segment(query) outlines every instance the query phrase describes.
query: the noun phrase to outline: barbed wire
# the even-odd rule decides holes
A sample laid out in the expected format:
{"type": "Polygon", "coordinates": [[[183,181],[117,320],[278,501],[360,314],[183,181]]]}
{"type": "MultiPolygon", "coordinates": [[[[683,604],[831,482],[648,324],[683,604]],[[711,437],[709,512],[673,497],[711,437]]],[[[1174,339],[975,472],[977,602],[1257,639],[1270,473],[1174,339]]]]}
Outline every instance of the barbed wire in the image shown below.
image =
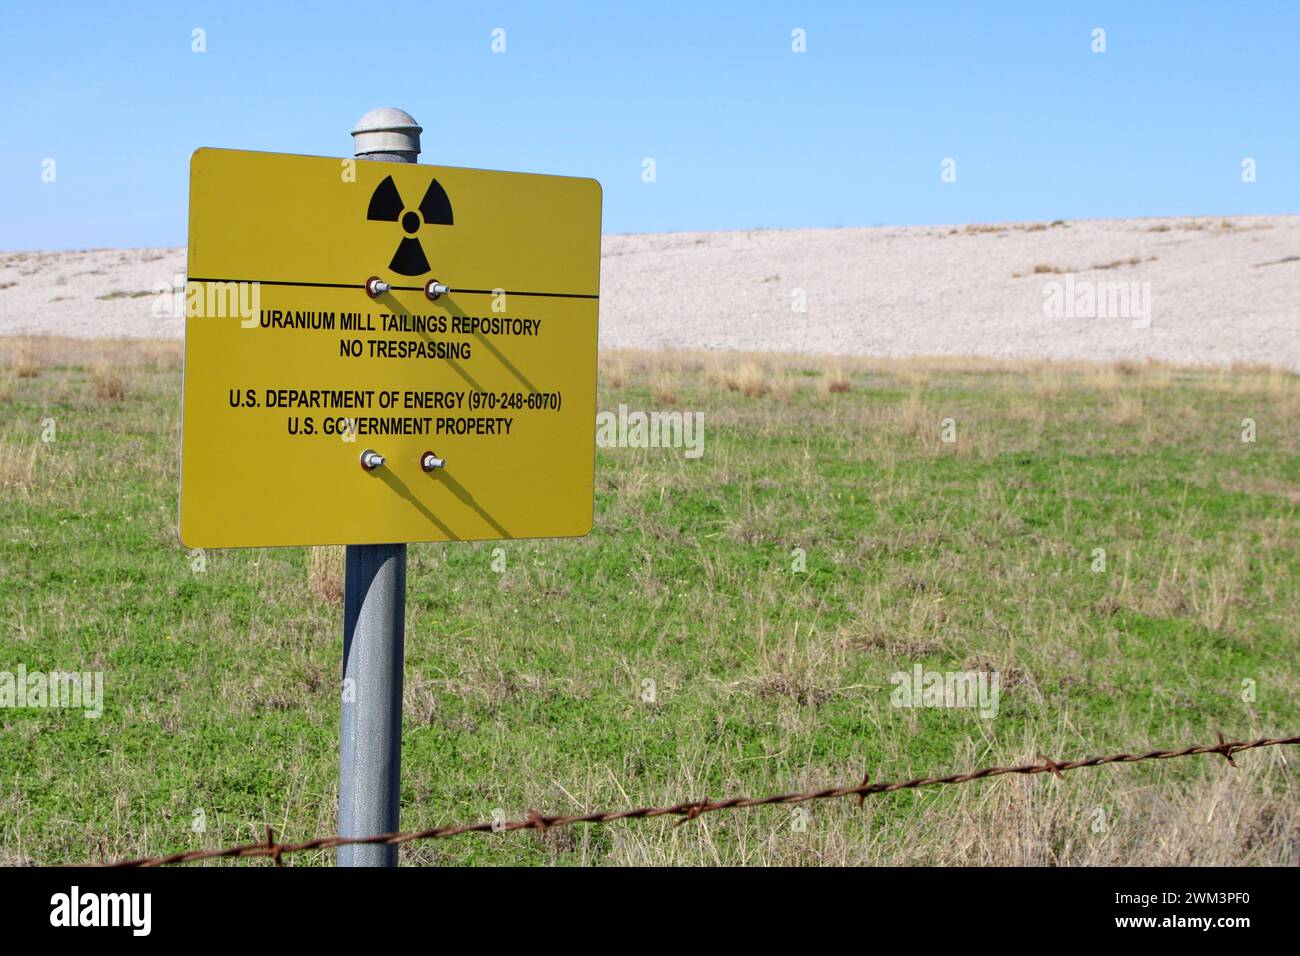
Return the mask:
{"type": "Polygon", "coordinates": [[[573,815],[545,815],[533,810],[520,820],[451,825],[422,830],[394,832],[364,837],[318,837],[301,843],[278,843],[273,828],[266,826],[266,841],[216,849],[196,850],[104,864],[111,867],[152,867],[223,858],[268,857],[281,866],[285,855],[348,846],[382,844],[400,845],[417,841],[445,839],[469,833],[504,833],[527,829],[544,830],[581,824],[606,824],[624,820],[677,816],[679,825],[711,812],[774,805],[793,805],[818,800],[857,796],[862,807],[866,796],[929,786],[954,785],[1009,774],[1031,775],[1050,772],[1060,780],[1067,771],[1110,764],[1170,759],[1205,754],[1219,754],[1236,768],[1233,754],[1258,748],[1300,744],[1300,735],[1281,738],[1262,738],[1251,741],[1226,742],[1221,732],[1215,745],[1194,745],[1175,750],[1154,750],[1141,753],[1122,753],[1061,762],[1040,755],[1040,763],[987,767],[974,771],[944,776],[926,776],[898,782],[871,783],[867,773],[860,783],[755,798],[739,796],[716,801],[705,799],[671,805],[573,815]]]}

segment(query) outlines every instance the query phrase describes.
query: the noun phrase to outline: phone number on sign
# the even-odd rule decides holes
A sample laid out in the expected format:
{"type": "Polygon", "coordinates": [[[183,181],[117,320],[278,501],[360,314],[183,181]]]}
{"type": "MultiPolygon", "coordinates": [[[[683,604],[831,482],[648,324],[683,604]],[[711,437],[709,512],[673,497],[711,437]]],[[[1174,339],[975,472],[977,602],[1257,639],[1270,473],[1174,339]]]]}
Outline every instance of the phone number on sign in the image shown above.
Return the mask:
{"type": "Polygon", "coordinates": [[[504,392],[482,391],[468,394],[470,410],[560,410],[562,401],[560,392],[504,392]]]}

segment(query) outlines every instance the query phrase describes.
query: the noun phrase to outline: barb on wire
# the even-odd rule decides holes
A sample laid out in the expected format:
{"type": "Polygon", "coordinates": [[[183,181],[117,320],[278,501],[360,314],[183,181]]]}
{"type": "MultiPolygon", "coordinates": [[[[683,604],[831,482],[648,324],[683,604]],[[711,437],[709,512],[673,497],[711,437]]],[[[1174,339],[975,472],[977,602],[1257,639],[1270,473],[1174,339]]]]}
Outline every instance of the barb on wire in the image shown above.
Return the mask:
{"type": "Polygon", "coordinates": [[[1040,755],[1041,763],[988,767],[966,773],[915,778],[907,781],[871,783],[868,772],[859,784],[753,798],[740,795],[715,802],[707,798],[673,805],[574,815],[545,815],[531,809],[524,819],[501,823],[485,822],[444,826],[425,830],[396,832],[363,837],[320,837],[299,843],[278,844],[271,826],[266,827],[266,841],[218,849],[188,851],[162,856],[121,861],[107,865],[117,867],[149,867],[234,857],[269,857],[279,867],[287,854],[352,845],[386,844],[399,845],[417,841],[444,839],[471,833],[501,833],[527,829],[543,830],[580,824],[605,824],[623,820],[676,816],[679,825],[716,811],[774,805],[792,805],[817,800],[856,796],[864,806],[866,796],[922,787],[960,784],[1007,774],[1030,775],[1049,772],[1061,780],[1065,771],[1116,763],[1132,763],[1207,754],[1220,754],[1235,768],[1234,753],[1258,748],[1300,744],[1300,735],[1281,738],[1262,738],[1245,742],[1227,742],[1219,732],[1217,745],[1195,745],[1176,750],[1154,750],[1143,753],[1125,753],[1059,762],[1040,755]]]}

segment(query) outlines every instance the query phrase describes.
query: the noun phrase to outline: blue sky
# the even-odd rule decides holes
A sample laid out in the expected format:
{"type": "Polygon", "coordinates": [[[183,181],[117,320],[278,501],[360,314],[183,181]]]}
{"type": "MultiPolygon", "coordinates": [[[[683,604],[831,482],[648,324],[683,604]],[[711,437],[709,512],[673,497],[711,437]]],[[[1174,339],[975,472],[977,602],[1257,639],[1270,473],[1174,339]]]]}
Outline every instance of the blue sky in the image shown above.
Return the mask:
{"type": "Polygon", "coordinates": [[[596,177],[603,183],[605,232],[628,232],[1300,212],[1300,3],[646,3],[480,3],[10,2],[0,15],[0,249],[173,246],[185,243],[188,156],[199,145],[350,156],[350,128],[363,111],[382,104],[405,108],[425,126],[423,162],[596,177]],[[941,183],[941,163],[955,158],[957,182],[941,183]],[[1091,52],[1093,28],[1106,30],[1106,53],[1091,52]],[[806,30],[807,53],[790,50],[794,28],[806,30]],[[492,29],[505,29],[506,53],[492,53],[492,29]],[[207,53],[190,51],[195,27],[205,30],[207,53]],[[1256,161],[1257,182],[1242,183],[1241,162],[1256,161]],[[55,159],[56,182],[42,183],[42,161],[55,159]],[[641,181],[644,158],[655,160],[656,182],[641,181]]]}

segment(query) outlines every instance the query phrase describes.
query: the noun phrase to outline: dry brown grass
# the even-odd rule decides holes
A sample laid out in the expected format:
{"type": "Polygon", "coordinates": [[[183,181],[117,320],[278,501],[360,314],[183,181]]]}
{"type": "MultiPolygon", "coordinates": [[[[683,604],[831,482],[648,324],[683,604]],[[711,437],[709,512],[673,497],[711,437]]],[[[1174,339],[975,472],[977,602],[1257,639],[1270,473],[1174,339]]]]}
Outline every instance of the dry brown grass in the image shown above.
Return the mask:
{"type": "MultiPolygon", "coordinates": [[[[80,506],[85,494],[84,463],[62,439],[48,444],[41,440],[42,423],[37,419],[16,438],[0,438],[0,494],[10,498],[19,498],[34,505],[42,505],[56,501],[74,509],[80,506]]],[[[113,468],[117,462],[110,459],[107,464],[113,468]]],[[[130,451],[123,451],[124,458],[130,451]]]]}
{"type": "Polygon", "coordinates": [[[1110,420],[1116,424],[1123,425],[1136,425],[1144,419],[1144,404],[1140,396],[1126,392],[1119,394],[1111,407],[1109,413],[1110,420]]]}
{"type": "MultiPolygon", "coordinates": [[[[1244,394],[1263,388],[1273,395],[1300,402],[1300,378],[1285,370],[1266,365],[1218,367],[1212,369],[1178,368],[1154,361],[1091,362],[1087,361],[949,356],[879,357],[782,355],[777,353],[607,350],[600,354],[599,371],[601,388],[622,388],[634,383],[649,387],[672,380],[679,395],[695,383],[745,394],[786,397],[781,375],[791,373],[797,390],[806,373],[817,373],[817,391],[824,396],[851,388],[851,380],[883,375],[896,377],[910,385],[924,385],[931,375],[1006,376],[1006,387],[1022,388],[1025,376],[1031,378],[1039,391],[1050,395],[1058,389],[1054,382],[1068,382],[1082,376],[1099,389],[1109,389],[1124,381],[1142,387],[1161,387],[1174,381],[1175,375],[1204,377],[1210,385],[1229,393],[1244,394]]],[[[15,381],[21,367],[40,374],[57,366],[101,367],[122,380],[128,395],[136,370],[175,370],[181,367],[182,342],[167,340],[89,340],[53,337],[0,337],[0,366],[15,381]]],[[[112,382],[104,383],[111,395],[116,389],[112,382]]]]}
{"type": "Polygon", "coordinates": [[[722,390],[726,388],[725,377],[725,371],[728,364],[721,356],[711,355],[705,364],[704,381],[709,388],[715,390],[722,390]]]}
{"type": "Polygon", "coordinates": [[[178,342],[168,341],[145,341],[138,344],[139,352],[150,369],[156,371],[181,370],[183,363],[183,350],[178,342]]]}
{"type": "Polygon", "coordinates": [[[772,397],[781,401],[788,402],[792,400],[800,389],[799,380],[786,369],[782,369],[773,375],[770,389],[772,397]]]}
{"type": "Polygon", "coordinates": [[[29,344],[18,344],[10,357],[10,366],[16,378],[35,378],[39,374],[43,364],[36,349],[29,344]]]}
{"type": "Polygon", "coordinates": [[[1085,384],[1089,387],[1102,391],[1110,391],[1119,387],[1121,383],[1121,377],[1119,371],[1115,365],[1100,365],[1085,372],[1082,377],[1085,384]]]}
{"type": "Polygon", "coordinates": [[[764,631],[758,633],[755,674],[731,689],[754,695],[761,699],[785,698],[801,707],[818,707],[840,691],[840,678],[845,665],[846,645],[841,642],[821,638],[817,635],[799,637],[797,626],[784,637],[774,638],[764,631]]]}
{"type": "Polygon", "coordinates": [[[723,389],[741,366],[756,365],[767,377],[785,370],[800,374],[811,372],[824,376],[828,369],[838,369],[851,378],[884,375],[914,382],[935,375],[1009,376],[1017,388],[1023,385],[1024,378],[1053,374],[1070,378],[1115,372],[1128,377],[1145,379],[1162,378],[1176,371],[1203,377],[1218,377],[1226,387],[1256,389],[1263,378],[1280,391],[1300,390],[1300,379],[1287,370],[1265,365],[1199,368],[1192,366],[1173,366],[1156,360],[1111,362],[1064,359],[929,355],[898,357],[836,355],[828,356],[754,352],[686,351],[651,353],[640,350],[621,349],[604,351],[601,355],[602,377],[607,368],[621,368],[626,382],[648,384],[653,370],[670,370],[680,377],[699,372],[710,387],[723,389]]]}
{"type": "Polygon", "coordinates": [[[1027,422],[1040,427],[1046,424],[1048,416],[1047,405],[1041,398],[1033,397],[1027,399],[1018,397],[1012,400],[1008,406],[1007,413],[1009,418],[1015,421],[1027,422]]]}
{"type": "Polygon", "coordinates": [[[0,363],[15,367],[21,362],[33,364],[38,372],[56,365],[90,367],[99,364],[121,375],[137,369],[180,369],[182,361],[183,345],[179,340],[89,339],[53,336],[0,336],[0,363]]]}
{"type": "Polygon", "coordinates": [[[851,384],[848,374],[842,366],[836,365],[826,371],[819,380],[819,389],[825,394],[839,394],[849,392],[851,388],[851,384]]]}
{"type": "Polygon", "coordinates": [[[599,365],[599,373],[601,384],[608,388],[622,388],[626,386],[629,380],[629,375],[626,363],[618,359],[610,359],[602,356],[599,365]]]}
{"type": "Polygon", "coordinates": [[[650,388],[653,399],[657,402],[670,405],[676,403],[678,399],[678,381],[676,375],[667,369],[660,368],[653,373],[650,380],[650,388]]]}
{"type": "MultiPolygon", "coordinates": [[[[1046,368],[1032,379],[1032,395],[1039,400],[1048,399],[1054,399],[1064,392],[1068,384],[1068,379],[1061,369],[1054,368],[1046,368]]],[[[1024,391],[1023,385],[1019,389],[1013,390],[1013,395],[1021,396],[1024,391]]]]}
{"type": "MultiPolygon", "coordinates": [[[[951,645],[952,640],[945,630],[948,615],[942,590],[935,582],[908,569],[887,571],[888,580],[868,588],[857,603],[854,622],[845,629],[841,636],[848,646],[856,650],[881,653],[891,660],[913,661],[951,645]]],[[[890,542],[874,542],[890,551],[906,552],[915,543],[899,537],[890,542]]]]}
{"type": "Polygon", "coordinates": [[[726,369],[723,374],[723,383],[728,390],[738,392],[747,397],[761,397],[769,391],[769,385],[767,373],[763,367],[755,362],[746,362],[742,365],[726,369]]]}
{"type": "Polygon", "coordinates": [[[1184,231],[1207,231],[1211,230],[1228,231],[1236,229],[1236,225],[1226,218],[1222,218],[1216,223],[1211,220],[1191,220],[1179,223],[1177,228],[1184,231]]]}
{"type": "MultiPolygon", "coordinates": [[[[1135,266],[1144,261],[1140,256],[1135,255],[1124,259],[1118,259],[1105,263],[1092,265],[1090,270],[1111,270],[1126,265],[1131,266],[1135,266]]],[[[1145,261],[1155,261],[1157,257],[1151,256],[1145,261]]]]}
{"type": "Polygon", "coordinates": [[[308,585],[310,592],[327,605],[334,607],[342,607],[344,592],[344,570],[345,548],[341,546],[307,548],[307,571],[308,585]]]}
{"type": "Polygon", "coordinates": [[[925,401],[922,389],[913,387],[905,400],[882,408],[872,417],[895,433],[914,439],[937,440],[942,416],[925,401]]]}
{"type": "Polygon", "coordinates": [[[121,402],[126,396],[127,388],[124,379],[111,367],[104,363],[96,363],[90,367],[89,373],[95,389],[96,397],[101,401],[121,402]]]}
{"type": "Polygon", "coordinates": [[[1178,558],[1163,565],[1155,587],[1137,592],[1121,582],[1117,599],[1142,613],[1156,616],[1189,618],[1210,631],[1234,633],[1236,613],[1247,599],[1246,581],[1249,577],[1249,559],[1241,544],[1221,555],[1212,543],[1200,543],[1188,536],[1183,539],[1177,552],[1178,558]]]}
{"type": "Polygon", "coordinates": [[[0,492],[22,496],[29,495],[36,485],[37,460],[40,450],[39,444],[10,444],[6,442],[0,444],[0,492]]]}
{"type": "MultiPolygon", "coordinates": [[[[773,807],[746,813],[722,812],[676,827],[671,820],[607,830],[617,865],[696,865],[722,861],[716,834],[726,831],[729,864],[867,866],[929,865],[958,866],[1295,866],[1300,863],[1300,788],[1291,758],[1281,747],[1240,754],[1236,771],[1217,758],[1187,758],[1202,762],[1076,770],[1057,780],[1048,775],[1006,776],[986,782],[868,797],[861,809],[853,799],[817,801],[797,807],[773,807]]],[[[1060,740],[1027,739],[1016,752],[991,754],[972,738],[942,766],[913,765],[907,757],[907,739],[880,742],[887,750],[872,767],[872,780],[894,780],[917,774],[955,772],[994,763],[1014,764],[1041,762],[1039,755],[1085,757],[1075,734],[1060,740]]],[[[720,769],[726,779],[744,779],[736,752],[700,747],[680,760],[680,779],[655,802],[676,802],[682,792],[704,792],[708,777],[720,769]]],[[[772,779],[771,792],[861,780],[862,768],[845,763],[835,781],[810,773],[798,780],[772,779]]],[[[622,788],[611,770],[593,769],[583,794],[599,794],[607,805],[619,806],[622,788]]],[[[1185,742],[1182,738],[1149,742],[1153,747],[1185,742]]],[[[1145,749],[1146,741],[1134,741],[1134,749],[1145,749]]]]}

